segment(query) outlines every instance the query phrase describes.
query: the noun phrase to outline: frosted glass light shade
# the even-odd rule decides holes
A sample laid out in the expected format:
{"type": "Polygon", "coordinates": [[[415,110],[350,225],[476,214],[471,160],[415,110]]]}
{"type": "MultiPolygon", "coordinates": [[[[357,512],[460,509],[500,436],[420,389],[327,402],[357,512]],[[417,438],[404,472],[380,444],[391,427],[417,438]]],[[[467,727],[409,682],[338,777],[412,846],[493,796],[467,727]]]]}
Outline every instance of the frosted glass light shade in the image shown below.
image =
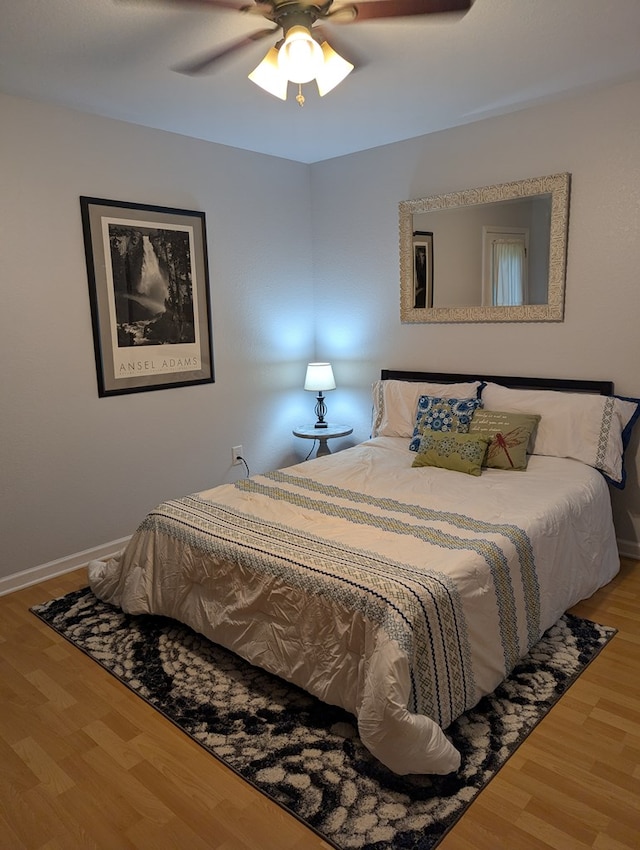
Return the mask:
{"type": "Polygon", "coordinates": [[[305,379],[304,390],[320,392],[335,389],[336,385],[331,365],[330,363],[313,362],[308,364],[305,379]]]}
{"type": "Polygon", "coordinates": [[[278,54],[278,64],[281,71],[289,80],[297,84],[302,84],[313,80],[322,68],[324,61],[323,51],[306,27],[297,25],[290,28],[278,54]]]}
{"type": "Polygon", "coordinates": [[[324,58],[324,63],[316,75],[316,82],[320,96],[323,96],[337,86],[354,68],[353,64],[344,59],[325,41],[322,43],[321,47],[324,58]]]}
{"type": "Polygon", "coordinates": [[[287,92],[288,80],[285,74],[283,74],[279,66],[278,58],[279,52],[276,47],[272,47],[268,52],[262,61],[248,76],[249,79],[269,93],[283,100],[287,99],[287,92]]]}

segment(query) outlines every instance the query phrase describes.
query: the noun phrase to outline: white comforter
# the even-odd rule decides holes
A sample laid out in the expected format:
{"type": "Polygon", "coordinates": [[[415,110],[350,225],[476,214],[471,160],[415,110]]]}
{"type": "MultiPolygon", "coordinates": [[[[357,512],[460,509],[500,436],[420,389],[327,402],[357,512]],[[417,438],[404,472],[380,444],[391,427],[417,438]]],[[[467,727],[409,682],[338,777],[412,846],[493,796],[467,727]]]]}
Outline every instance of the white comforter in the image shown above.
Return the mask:
{"type": "Polygon", "coordinates": [[[461,758],[442,730],[494,688],[565,610],[609,581],[619,568],[608,488],[600,474],[577,461],[533,456],[525,473],[485,469],[480,477],[435,468],[413,468],[407,439],[380,437],[339,453],[165,503],[148,515],[125,550],[110,562],[91,562],[88,575],[95,594],[131,613],[156,613],[176,618],[254,663],[357,715],[360,739],[377,758],[397,773],[447,773],[457,769],[461,758]]]}

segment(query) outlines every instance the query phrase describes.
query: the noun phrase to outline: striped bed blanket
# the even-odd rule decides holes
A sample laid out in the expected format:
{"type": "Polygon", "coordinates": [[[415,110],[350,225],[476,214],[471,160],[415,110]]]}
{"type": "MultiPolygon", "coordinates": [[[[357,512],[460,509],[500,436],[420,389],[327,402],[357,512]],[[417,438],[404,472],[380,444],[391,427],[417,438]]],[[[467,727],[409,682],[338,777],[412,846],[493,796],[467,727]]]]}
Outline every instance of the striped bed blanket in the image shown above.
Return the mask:
{"type": "Polygon", "coordinates": [[[584,558],[567,555],[584,523],[603,510],[597,474],[580,464],[550,505],[548,476],[565,477],[545,458],[531,458],[532,477],[489,470],[480,479],[446,470],[413,469],[405,441],[379,437],[362,445],[331,456],[162,503],[145,517],[126,549],[110,562],[90,564],[90,582],[97,595],[131,613],[153,613],[174,617],[254,663],[302,687],[325,701],[354,712],[362,742],[385,764],[398,773],[447,773],[457,769],[461,758],[446,736],[446,727],[496,686],[560,615],[613,569],[585,569],[584,558]],[[548,528],[561,528],[554,541],[554,566],[548,564],[548,528]],[[574,511],[578,492],[590,517],[567,515],[567,504],[574,511]],[[569,585],[574,598],[551,599],[569,585]]]}

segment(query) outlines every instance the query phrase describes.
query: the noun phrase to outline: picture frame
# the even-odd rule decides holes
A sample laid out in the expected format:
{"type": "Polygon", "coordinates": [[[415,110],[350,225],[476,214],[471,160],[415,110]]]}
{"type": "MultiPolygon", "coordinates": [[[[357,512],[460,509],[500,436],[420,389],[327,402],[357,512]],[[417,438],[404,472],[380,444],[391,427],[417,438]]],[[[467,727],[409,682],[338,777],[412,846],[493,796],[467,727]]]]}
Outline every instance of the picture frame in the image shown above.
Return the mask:
{"type": "Polygon", "coordinates": [[[412,300],[414,309],[427,309],[433,307],[433,232],[413,231],[413,296],[412,300]]]}
{"type": "Polygon", "coordinates": [[[80,202],[91,312],[99,397],[214,382],[213,346],[205,212],[80,196],[80,202]]]}

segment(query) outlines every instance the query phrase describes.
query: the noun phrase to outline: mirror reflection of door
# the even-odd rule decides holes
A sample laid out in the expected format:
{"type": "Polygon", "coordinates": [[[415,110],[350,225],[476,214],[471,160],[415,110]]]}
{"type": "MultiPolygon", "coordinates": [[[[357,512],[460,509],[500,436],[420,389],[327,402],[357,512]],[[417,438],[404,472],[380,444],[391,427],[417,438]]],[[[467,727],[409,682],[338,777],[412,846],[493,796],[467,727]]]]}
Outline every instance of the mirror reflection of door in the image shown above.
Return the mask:
{"type": "Polygon", "coordinates": [[[529,249],[529,228],[495,227],[483,226],[483,253],[482,298],[483,306],[520,306],[528,303],[528,275],[527,270],[529,249]]]}
{"type": "Polygon", "coordinates": [[[413,236],[414,265],[413,274],[413,305],[414,309],[432,308],[433,304],[433,233],[425,231],[414,231],[413,236]]]}
{"type": "Polygon", "coordinates": [[[414,271],[415,277],[414,308],[425,308],[427,304],[427,266],[426,245],[420,244],[414,246],[414,260],[415,266],[414,271]]]}

